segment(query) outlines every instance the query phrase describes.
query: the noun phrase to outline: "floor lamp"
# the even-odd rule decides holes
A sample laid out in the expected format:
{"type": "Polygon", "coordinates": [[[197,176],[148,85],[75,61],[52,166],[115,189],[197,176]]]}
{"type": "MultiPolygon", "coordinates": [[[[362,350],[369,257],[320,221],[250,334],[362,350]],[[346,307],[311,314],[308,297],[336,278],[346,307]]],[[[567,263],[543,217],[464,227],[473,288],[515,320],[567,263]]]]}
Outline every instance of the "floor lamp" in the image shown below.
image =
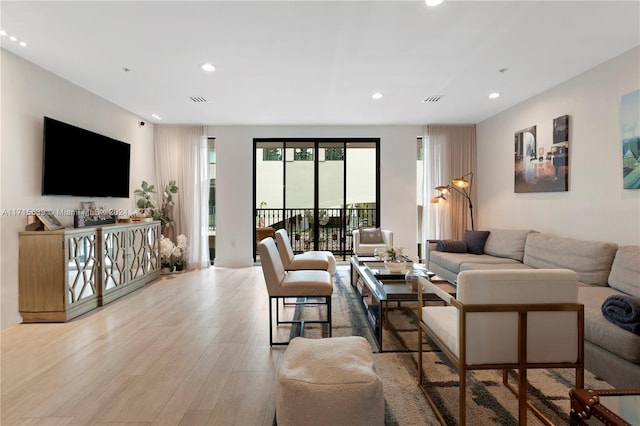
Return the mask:
{"type": "Polygon", "coordinates": [[[467,200],[469,207],[471,219],[471,226],[472,230],[475,230],[474,225],[473,208],[472,201],[470,196],[473,177],[473,173],[469,172],[461,177],[452,179],[450,185],[436,187],[435,189],[440,192],[440,195],[432,198],[431,203],[442,203],[447,201],[445,195],[449,194],[454,191],[462,195],[467,200]]]}

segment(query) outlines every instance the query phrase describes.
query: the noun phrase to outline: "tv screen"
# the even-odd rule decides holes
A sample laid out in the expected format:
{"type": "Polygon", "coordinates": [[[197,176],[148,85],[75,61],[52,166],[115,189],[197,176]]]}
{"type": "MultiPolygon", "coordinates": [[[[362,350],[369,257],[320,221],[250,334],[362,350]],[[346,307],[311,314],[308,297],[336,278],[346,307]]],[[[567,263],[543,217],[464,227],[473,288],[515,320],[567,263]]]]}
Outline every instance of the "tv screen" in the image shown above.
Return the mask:
{"type": "Polygon", "coordinates": [[[129,198],[130,165],[130,144],[113,139],[48,117],[44,117],[44,128],[42,186],[42,195],[60,195],[129,198]]]}

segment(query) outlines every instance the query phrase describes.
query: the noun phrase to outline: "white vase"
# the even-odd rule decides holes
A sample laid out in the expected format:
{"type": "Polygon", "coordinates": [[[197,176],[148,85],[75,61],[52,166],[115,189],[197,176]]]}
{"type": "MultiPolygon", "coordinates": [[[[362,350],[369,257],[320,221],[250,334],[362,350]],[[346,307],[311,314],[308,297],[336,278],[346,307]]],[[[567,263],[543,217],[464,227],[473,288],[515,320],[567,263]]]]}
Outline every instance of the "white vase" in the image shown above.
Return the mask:
{"type": "Polygon", "coordinates": [[[404,272],[407,266],[407,263],[403,261],[386,261],[384,262],[386,269],[390,271],[388,272],[396,273],[400,273],[404,272]]]}

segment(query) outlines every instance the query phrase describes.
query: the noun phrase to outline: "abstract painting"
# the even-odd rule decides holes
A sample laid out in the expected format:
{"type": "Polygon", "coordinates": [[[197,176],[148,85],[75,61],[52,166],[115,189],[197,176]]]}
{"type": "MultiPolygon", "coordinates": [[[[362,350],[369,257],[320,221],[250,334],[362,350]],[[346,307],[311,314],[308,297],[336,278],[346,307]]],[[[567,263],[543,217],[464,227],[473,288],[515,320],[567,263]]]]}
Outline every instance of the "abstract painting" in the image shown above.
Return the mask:
{"type": "Polygon", "coordinates": [[[569,134],[569,118],[567,114],[553,120],[553,135],[548,139],[554,141],[548,146],[538,144],[536,125],[516,132],[515,133],[514,192],[519,193],[568,191],[568,156],[569,134]]]}
{"type": "Polygon", "coordinates": [[[623,189],[640,189],[640,89],[625,95],[622,96],[621,109],[622,158],[623,176],[623,189]]]}

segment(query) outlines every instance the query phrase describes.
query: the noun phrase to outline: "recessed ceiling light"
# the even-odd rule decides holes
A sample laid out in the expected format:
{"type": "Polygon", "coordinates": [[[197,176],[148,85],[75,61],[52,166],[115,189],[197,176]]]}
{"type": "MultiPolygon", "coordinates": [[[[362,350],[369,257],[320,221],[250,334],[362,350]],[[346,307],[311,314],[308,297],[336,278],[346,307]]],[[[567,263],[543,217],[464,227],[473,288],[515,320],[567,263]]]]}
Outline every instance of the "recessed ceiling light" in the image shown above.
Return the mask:
{"type": "Polygon", "coordinates": [[[373,99],[377,100],[382,98],[383,97],[382,93],[377,92],[372,95],[372,99],[373,99]]]}
{"type": "Polygon", "coordinates": [[[201,67],[204,71],[211,72],[215,71],[215,66],[211,64],[207,63],[203,64],[202,63],[201,67]]]}
{"type": "Polygon", "coordinates": [[[487,96],[491,99],[495,99],[499,97],[500,97],[500,93],[496,92],[494,92],[490,94],[487,96]]]}
{"type": "Polygon", "coordinates": [[[442,0],[425,0],[426,5],[429,6],[436,6],[442,3],[444,1],[442,0]]]}
{"type": "Polygon", "coordinates": [[[21,40],[17,37],[13,35],[9,34],[4,30],[0,30],[0,36],[4,37],[8,37],[12,42],[16,42],[17,43],[21,46],[24,47],[28,47],[28,45],[25,41],[21,40]]]}
{"type": "Polygon", "coordinates": [[[152,114],[152,117],[158,120],[162,120],[162,118],[155,114],[152,114]]]}

